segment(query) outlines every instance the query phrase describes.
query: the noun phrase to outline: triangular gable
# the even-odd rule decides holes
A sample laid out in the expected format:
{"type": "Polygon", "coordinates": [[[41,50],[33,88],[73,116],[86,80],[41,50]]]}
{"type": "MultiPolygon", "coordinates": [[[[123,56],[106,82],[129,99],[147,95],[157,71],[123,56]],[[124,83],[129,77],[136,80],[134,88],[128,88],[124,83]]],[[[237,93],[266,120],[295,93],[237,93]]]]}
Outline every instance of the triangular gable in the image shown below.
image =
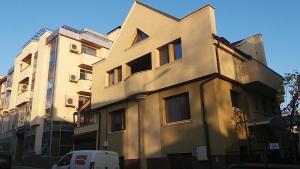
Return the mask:
{"type": "Polygon", "coordinates": [[[141,41],[146,39],[150,37],[145,33],[139,29],[137,29],[137,31],[135,37],[131,46],[135,45],[135,44],[140,42],[141,41]]]}

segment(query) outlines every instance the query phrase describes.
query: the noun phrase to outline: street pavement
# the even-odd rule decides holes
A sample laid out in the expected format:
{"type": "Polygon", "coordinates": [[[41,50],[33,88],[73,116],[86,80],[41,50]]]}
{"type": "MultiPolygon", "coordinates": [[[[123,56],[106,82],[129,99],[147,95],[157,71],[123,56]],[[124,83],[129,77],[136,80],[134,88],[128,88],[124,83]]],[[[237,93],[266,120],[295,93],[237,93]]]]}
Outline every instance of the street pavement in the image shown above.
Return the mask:
{"type": "Polygon", "coordinates": [[[43,169],[41,168],[36,168],[24,166],[18,166],[14,165],[13,164],[12,169],[43,169]]]}

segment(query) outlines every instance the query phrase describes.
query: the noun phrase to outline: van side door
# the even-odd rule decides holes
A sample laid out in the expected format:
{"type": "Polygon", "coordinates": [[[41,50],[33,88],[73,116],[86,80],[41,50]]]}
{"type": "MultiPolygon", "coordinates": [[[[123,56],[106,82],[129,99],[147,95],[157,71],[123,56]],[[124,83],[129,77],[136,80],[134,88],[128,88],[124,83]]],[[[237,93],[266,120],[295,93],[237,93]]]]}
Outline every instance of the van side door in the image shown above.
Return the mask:
{"type": "Polygon", "coordinates": [[[70,169],[70,164],[73,154],[74,153],[70,153],[66,155],[60,160],[56,169],[70,169]]]}

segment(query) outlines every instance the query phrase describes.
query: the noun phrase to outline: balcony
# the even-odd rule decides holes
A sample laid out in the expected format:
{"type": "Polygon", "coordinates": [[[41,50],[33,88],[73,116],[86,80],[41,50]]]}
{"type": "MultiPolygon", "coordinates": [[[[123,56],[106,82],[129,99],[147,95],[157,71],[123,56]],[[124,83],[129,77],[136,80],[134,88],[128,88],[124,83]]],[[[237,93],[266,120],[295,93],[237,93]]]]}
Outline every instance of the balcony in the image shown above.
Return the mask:
{"type": "Polygon", "coordinates": [[[96,122],[95,124],[80,126],[81,127],[76,127],[74,130],[74,135],[76,135],[89,132],[93,131],[97,131],[98,129],[98,125],[96,122]]]}
{"type": "Polygon", "coordinates": [[[31,76],[32,75],[32,71],[30,70],[32,70],[32,66],[30,66],[20,72],[20,73],[19,79],[21,79],[19,80],[24,79],[31,76]]]}
{"type": "Polygon", "coordinates": [[[20,104],[28,102],[30,99],[30,91],[28,90],[26,91],[22,93],[21,93],[17,96],[16,105],[20,105],[20,104]]]}
{"type": "Polygon", "coordinates": [[[80,65],[90,65],[90,66],[101,59],[101,58],[96,56],[85,54],[87,53],[80,53],[80,65]]]}
{"type": "Polygon", "coordinates": [[[91,93],[91,89],[92,81],[90,80],[84,80],[80,79],[78,82],[78,91],[82,92],[86,92],[91,93]]]}
{"type": "Polygon", "coordinates": [[[277,92],[281,85],[283,80],[281,76],[266,66],[262,64],[255,60],[248,60],[250,61],[243,62],[242,71],[242,78],[243,84],[251,89],[255,89],[267,92],[270,88],[277,92]]]}

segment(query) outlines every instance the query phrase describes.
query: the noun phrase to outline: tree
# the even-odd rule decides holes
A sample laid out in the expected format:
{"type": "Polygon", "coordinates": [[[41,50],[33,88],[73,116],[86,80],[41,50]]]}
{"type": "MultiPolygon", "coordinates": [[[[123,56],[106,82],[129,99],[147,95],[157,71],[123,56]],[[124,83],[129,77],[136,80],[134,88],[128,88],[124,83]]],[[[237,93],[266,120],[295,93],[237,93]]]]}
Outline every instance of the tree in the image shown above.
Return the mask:
{"type": "Polygon", "coordinates": [[[300,99],[300,72],[296,71],[292,73],[287,73],[284,78],[283,87],[279,92],[279,95],[277,96],[277,100],[280,105],[280,109],[282,117],[287,120],[289,127],[290,131],[292,131],[293,126],[297,125],[298,127],[300,123],[300,121],[299,112],[298,114],[300,99]]]}

